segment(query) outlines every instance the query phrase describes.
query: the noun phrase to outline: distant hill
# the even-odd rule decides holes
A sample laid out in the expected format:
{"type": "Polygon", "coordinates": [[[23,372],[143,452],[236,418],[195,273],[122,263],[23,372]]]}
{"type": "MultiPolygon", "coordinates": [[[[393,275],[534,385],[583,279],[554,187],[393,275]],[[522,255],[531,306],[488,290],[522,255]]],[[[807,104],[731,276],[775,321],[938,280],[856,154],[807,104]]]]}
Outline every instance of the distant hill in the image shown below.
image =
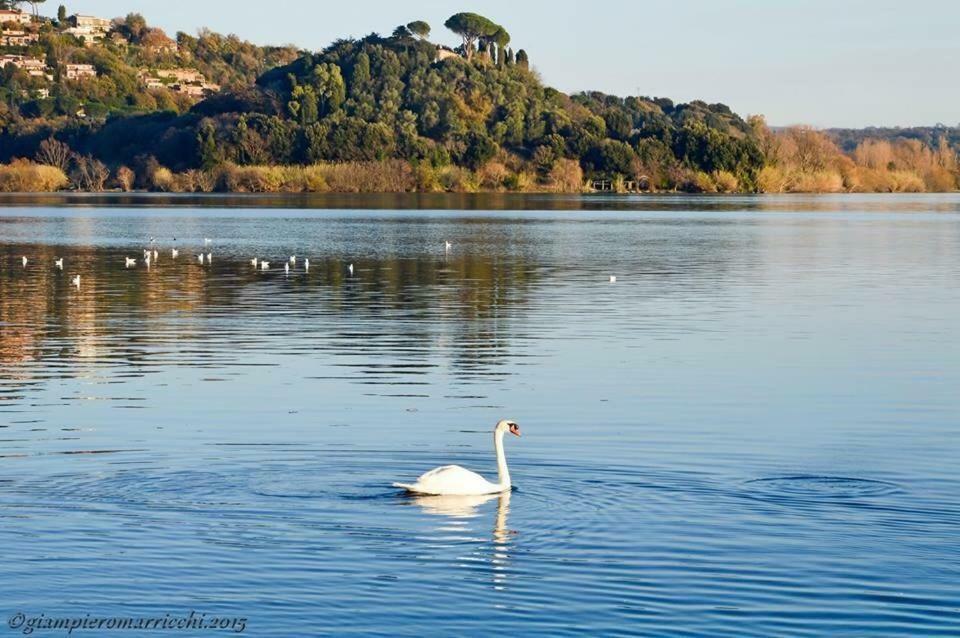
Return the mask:
{"type": "Polygon", "coordinates": [[[838,128],[830,128],[825,131],[836,140],[842,150],[846,152],[853,152],[859,144],[869,139],[882,140],[893,142],[900,140],[916,140],[934,148],[942,138],[952,147],[960,147],[960,127],[950,127],[942,125],[930,127],[869,127],[860,129],[838,128]]]}

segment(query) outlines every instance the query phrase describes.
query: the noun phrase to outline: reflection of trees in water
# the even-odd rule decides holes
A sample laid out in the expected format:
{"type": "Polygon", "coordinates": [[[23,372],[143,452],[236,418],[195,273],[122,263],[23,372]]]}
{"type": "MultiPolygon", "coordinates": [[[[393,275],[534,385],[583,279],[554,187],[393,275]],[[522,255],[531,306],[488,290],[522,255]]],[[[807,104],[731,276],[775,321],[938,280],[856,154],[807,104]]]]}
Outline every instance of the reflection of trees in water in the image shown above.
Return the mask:
{"type": "Polygon", "coordinates": [[[279,263],[267,275],[254,270],[248,262],[215,258],[214,267],[201,267],[186,250],[174,264],[166,251],[150,271],[142,265],[140,251],[97,250],[43,246],[17,246],[2,251],[0,271],[0,364],[3,374],[0,397],[50,377],[94,375],[98,367],[119,366],[145,373],[166,363],[228,365],[249,348],[321,352],[326,355],[360,354],[358,366],[367,371],[397,364],[397,373],[444,358],[464,376],[495,365],[508,355],[510,306],[526,304],[531,270],[521,260],[469,255],[432,255],[355,260],[356,275],[348,278],[343,259],[313,259],[309,276],[284,277],[279,263]],[[124,253],[138,258],[137,268],[124,268],[124,253]],[[65,271],[58,271],[52,264],[57,257],[66,257],[65,271]],[[79,291],[69,281],[76,272],[83,276],[79,291]],[[27,270],[20,267],[20,253],[31,257],[27,270]],[[174,358],[177,352],[199,353],[197,358],[174,358]]]}

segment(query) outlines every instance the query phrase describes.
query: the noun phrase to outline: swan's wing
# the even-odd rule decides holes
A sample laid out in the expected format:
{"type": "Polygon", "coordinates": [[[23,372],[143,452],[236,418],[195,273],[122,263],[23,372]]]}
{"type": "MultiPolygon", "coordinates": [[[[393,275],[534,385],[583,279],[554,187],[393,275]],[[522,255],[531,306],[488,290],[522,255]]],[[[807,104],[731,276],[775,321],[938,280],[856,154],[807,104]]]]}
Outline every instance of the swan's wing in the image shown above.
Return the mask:
{"type": "Polygon", "coordinates": [[[456,465],[449,465],[440,467],[425,473],[413,485],[399,484],[394,484],[415,493],[426,494],[458,494],[462,495],[475,494],[486,494],[498,491],[497,486],[491,483],[478,474],[456,465]]]}

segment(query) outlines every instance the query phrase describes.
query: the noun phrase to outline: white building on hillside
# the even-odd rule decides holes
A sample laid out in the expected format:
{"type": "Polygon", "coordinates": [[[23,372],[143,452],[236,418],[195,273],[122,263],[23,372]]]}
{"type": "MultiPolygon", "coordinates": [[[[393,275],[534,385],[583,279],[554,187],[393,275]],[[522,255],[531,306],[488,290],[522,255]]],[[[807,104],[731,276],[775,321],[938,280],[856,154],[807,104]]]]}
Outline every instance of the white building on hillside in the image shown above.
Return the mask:
{"type": "Polygon", "coordinates": [[[17,10],[6,10],[0,10],[0,24],[13,23],[24,25],[30,24],[32,21],[31,15],[25,12],[17,10]]]}

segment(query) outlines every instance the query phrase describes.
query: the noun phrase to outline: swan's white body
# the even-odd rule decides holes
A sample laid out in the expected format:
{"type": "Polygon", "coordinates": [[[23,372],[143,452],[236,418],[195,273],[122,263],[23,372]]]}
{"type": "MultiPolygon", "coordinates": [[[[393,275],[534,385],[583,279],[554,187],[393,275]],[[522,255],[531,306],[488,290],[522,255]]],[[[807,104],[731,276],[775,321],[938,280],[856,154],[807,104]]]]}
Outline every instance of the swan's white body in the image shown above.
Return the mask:
{"type": "Polygon", "coordinates": [[[498,482],[493,483],[476,473],[456,465],[451,465],[439,467],[423,474],[413,484],[393,483],[394,487],[402,488],[416,494],[431,495],[449,495],[464,496],[494,494],[506,491],[511,489],[511,480],[504,453],[503,438],[508,431],[520,437],[519,427],[515,422],[502,420],[497,425],[494,431],[494,440],[498,469],[498,482]]]}

